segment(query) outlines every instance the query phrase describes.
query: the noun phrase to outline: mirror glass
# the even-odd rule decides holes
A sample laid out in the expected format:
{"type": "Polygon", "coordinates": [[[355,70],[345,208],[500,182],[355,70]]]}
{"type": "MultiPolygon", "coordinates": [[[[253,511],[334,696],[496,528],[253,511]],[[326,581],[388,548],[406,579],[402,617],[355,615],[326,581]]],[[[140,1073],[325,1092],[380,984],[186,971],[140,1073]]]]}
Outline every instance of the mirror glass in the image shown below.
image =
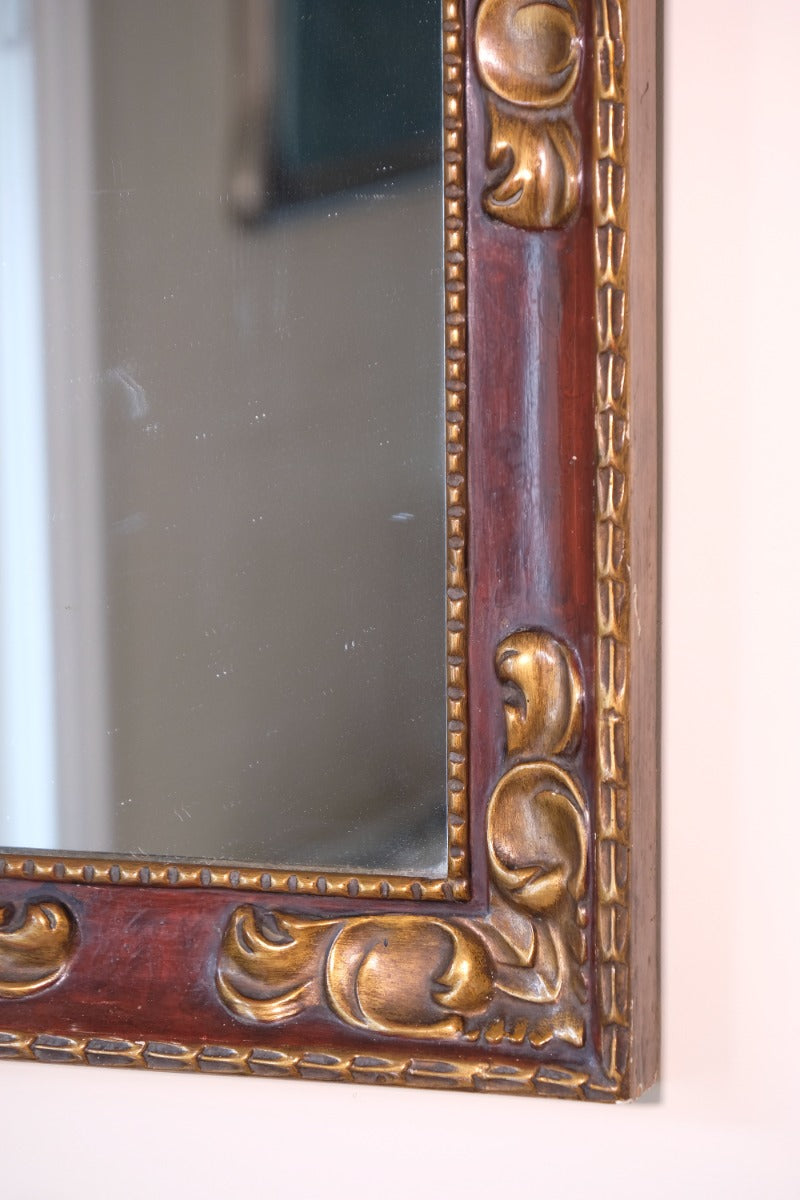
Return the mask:
{"type": "Polygon", "coordinates": [[[0,0],[0,845],[55,851],[248,862],[324,869],[446,873],[445,510],[441,40],[438,0],[0,0]]]}

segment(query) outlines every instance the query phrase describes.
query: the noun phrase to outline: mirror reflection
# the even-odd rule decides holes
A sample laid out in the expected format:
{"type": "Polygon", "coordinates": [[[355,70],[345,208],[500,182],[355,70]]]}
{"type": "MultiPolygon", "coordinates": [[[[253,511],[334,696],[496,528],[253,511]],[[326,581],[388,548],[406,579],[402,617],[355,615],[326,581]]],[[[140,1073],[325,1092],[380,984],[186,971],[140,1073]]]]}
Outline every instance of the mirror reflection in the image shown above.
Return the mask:
{"type": "Polygon", "coordinates": [[[444,874],[446,860],[444,570],[445,558],[440,3],[434,0],[0,0],[0,845],[69,852],[174,856],[328,869],[444,874]]]}

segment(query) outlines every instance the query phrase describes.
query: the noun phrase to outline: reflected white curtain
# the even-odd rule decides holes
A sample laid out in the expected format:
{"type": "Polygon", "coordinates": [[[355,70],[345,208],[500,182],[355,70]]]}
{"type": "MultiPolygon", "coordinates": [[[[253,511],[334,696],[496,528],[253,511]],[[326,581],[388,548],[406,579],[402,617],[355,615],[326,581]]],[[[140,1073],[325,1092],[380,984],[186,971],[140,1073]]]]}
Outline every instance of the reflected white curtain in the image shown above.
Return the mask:
{"type": "Polygon", "coordinates": [[[0,0],[0,497],[0,845],[69,850],[104,845],[110,780],[107,721],[107,675],[100,426],[98,387],[90,0],[0,0]]]}
{"type": "Polygon", "coordinates": [[[54,670],[48,518],[48,465],[45,391],[35,62],[30,4],[25,0],[0,0],[0,845],[48,846],[57,844],[56,787],[56,737],[54,727],[54,670]]]}

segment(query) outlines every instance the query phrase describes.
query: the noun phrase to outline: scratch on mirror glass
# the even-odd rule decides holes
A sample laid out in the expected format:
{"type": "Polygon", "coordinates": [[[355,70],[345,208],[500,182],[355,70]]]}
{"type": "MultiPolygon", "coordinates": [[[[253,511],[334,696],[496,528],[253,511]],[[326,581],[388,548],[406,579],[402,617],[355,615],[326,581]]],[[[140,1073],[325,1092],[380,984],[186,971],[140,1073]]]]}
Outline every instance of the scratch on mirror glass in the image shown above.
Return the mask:
{"type": "Polygon", "coordinates": [[[129,368],[123,365],[109,369],[104,377],[110,382],[115,383],[121,387],[127,403],[129,417],[133,420],[139,420],[147,414],[149,407],[147,396],[144,388],[134,377],[129,368]]]}
{"type": "Polygon", "coordinates": [[[114,533],[127,534],[138,532],[146,525],[146,519],[143,513],[137,512],[113,522],[111,528],[114,533]]]}

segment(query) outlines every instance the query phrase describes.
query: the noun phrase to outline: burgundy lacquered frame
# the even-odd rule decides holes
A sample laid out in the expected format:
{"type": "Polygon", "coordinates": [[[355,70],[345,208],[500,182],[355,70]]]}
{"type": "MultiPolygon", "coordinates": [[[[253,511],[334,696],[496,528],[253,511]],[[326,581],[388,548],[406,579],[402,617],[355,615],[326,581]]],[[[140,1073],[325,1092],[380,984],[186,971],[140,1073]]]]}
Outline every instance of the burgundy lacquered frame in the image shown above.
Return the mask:
{"type": "Polygon", "coordinates": [[[635,1096],[655,1079],[658,1059],[657,926],[656,926],[656,518],[655,0],[574,0],[580,18],[582,65],[572,105],[581,145],[581,199],[578,211],[558,228],[522,229],[488,214],[483,200],[490,181],[488,108],[474,47],[476,10],[493,0],[444,0],[446,97],[455,95],[465,121],[457,135],[466,154],[450,162],[465,186],[466,310],[451,325],[466,334],[449,359],[465,365],[466,458],[455,457],[449,473],[467,478],[465,569],[469,864],[463,888],[452,899],[291,888],[279,897],[256,885],[252,873],[173,887],[170,878],[124,886],[84,870],[76,882],[56,862],[0,852],[0,904],[13,922],[31,904],[60,904],[72,915],[73,945],[68,965],[51,987],[0,999],[0,1056],[121,1066],[168,1066],[267,1075],[500,1090],[603,1100],[635,1096]],[[588,803],[589,853],[585,903],[587,1026],[583,1042],[556,1037],[537,1043],[510,1028],[495,1034],[467,1023],[462,1037],[414,1037],[352,1027],[321,1003],[292,1019],[266,1024],[225,1006],[217,985],[221,942],[236,910],[249,906],[325,920],[388,913],[456,924],[481,921],[492,903],[486,808],[508,764],[502,692],[497,678],[497,647],[518,630],[546,630],[570,650],[583,678],[583,735],[569,768],[588,803]],[[459,39],[461,53],[447,84],[448,32],[459,39]]]}

